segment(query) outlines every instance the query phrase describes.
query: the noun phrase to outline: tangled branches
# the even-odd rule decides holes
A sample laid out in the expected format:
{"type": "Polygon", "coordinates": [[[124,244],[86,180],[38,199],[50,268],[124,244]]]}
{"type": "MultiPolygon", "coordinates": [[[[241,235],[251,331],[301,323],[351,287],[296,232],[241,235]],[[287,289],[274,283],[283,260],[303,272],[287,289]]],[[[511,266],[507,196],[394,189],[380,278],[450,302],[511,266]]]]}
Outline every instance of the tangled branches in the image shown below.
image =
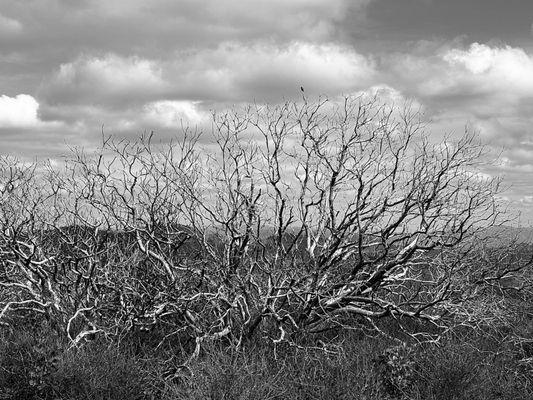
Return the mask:
{"type": "Polygon", "coordinates": [[[298,335],[323,331],[334,327],[361,328],[384,332],[379,320],[394,320],[397,330],[423,341],[457,325],[474,326],[490,319],[493,315],[473,306],[495,282],[522,271],[529,263],[519,258],[504,268],[473,268],[479,260],[479,235],[505,218],[496,200],[500,181],[478,173],[486,152],[473,135],[432,144],[417,113],[408,108],[398,110],[381,105],[376,99],[346,98],[340,104],[321,99],[214,115],[211,145],[201,146],[201,136],[187,129],[180,142],[154,145],[152,135],[133,142],[107,139],[95,154],[74,151],[62,170],[35,164],[28,167],[5,158],[0,167],[1,208],[0,259],[0,321],[7,323],[18,315],[43,314],[75,344],[97,333],[120,338],[135,330],[164,329],[163,340],[183,334],[195,343],[193,356],[206,341],[224,341],[235,348],[258,335],[279,343],[298,345],[298,335]]]}

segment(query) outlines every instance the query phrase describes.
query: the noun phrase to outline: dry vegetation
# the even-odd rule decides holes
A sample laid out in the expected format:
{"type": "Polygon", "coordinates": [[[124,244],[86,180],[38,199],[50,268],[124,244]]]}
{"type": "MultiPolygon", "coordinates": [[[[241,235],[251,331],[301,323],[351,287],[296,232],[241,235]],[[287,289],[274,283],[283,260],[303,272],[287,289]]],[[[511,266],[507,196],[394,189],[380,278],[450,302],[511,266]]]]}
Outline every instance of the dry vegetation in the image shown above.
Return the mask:
{"type": "Polygon", "coordinates": [[[132,142],[106,138],[94,154],[74,149],[61,168],[39,163],[25,164],[9,158],[0,159],[0,388],[0,398],[130,399],[161,398],[339,399],[417,398],[514,399],[531,397],[532,383],[531,246],[507,241],[496,244],[485,236],[509,218],[497,201],[501,182],[478,173],[488,155],[473,135],[432,143],[418,115],[408,107],[400,110],[383,105],[376,99],[347,98],[341,103],[305,100],[274,107],[257,107],[215,115],[210,139],[187,129],[177,143],[155,144],[151,135],[132,142]]]}

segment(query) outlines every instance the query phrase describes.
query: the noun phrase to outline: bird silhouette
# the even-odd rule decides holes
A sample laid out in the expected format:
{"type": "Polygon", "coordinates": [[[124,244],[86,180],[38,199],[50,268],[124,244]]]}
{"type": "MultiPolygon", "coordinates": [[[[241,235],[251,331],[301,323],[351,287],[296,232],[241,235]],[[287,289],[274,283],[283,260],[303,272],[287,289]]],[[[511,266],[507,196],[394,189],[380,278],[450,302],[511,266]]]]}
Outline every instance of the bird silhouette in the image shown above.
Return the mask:
{"type": "Polygon", "coordinates": [[[304,94],[304,89],[302,85],[300,88],[300,89],[304,94]]]}

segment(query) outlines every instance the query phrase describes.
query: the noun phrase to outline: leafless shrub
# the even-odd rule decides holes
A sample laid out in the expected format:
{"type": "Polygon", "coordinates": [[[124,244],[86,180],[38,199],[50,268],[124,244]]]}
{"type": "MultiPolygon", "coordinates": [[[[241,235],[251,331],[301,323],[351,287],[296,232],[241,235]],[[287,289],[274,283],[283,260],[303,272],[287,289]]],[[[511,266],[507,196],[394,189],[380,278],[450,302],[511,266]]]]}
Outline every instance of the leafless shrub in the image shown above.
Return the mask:
{"type": "Polygon", "coordinates": [[[223,341],[236,348],[257,335],[273,341],[300,347],[299,335],[339,327],[352,328],[360,323],[386,334],[378,322],[384,318],[395,319],[398,329],[420,340],[431,339],[453,326],[475,326],[493,317],[478,307],[489,283],[493,284],[530,264],[520,259],[500,269],[485,264],[483,272],[474,268],[479,260],[478,233],[505,220],[495,196],[500,192],[500,180],[478,174],[487,154],[473,134],[432,144],[418,113],[408,107],[397,109],[380,104],[377,99],[346,98],[340,104],[321,99],[314,101],[259,107],[213,115],[214,146],[201,146],[198,134],[187,130],[181,141],[155,145],[151,135],[134,142],[106,139],[95,155],[74,149],[63,170],[36,165],[26,166],[3,158],[0,164],[0,286],[0,321],[22,312],[43,313],[76,344],[98,333],[120,338],[133,330],[151,330],[155,325],[166,327],[163,341],[182,334],[194,341],[193,357],[207,341],[223,341]],[[424,329],[412,329],[411,320],[424,322],[424,329]]]}

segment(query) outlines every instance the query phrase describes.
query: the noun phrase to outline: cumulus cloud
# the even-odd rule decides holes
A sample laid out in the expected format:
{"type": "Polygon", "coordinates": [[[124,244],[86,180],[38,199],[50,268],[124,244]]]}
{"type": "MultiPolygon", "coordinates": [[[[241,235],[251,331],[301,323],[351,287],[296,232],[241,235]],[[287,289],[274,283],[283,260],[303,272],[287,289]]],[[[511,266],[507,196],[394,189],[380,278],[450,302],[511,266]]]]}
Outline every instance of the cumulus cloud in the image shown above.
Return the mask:
{"type": "Polygon", "coordinates": [[[448,108],[453,108],[453,102],[457,103],[456,109],[463,108],[463,112],[471,114],[474,126],[489,137],[496,139],[500,136],[500,141],[507,145],[512,145],[514,141],[524,141],[532,132],[530,126],[530,116],[533,109],[533,57],[520,48],[514,48],[509,46],[497,47],[474,43],[466,49],[451,49],[442,55],[448,75],[447,84],[442,84],[433,94],[438,100],[438,96],[449,97],[448,108]]]}
{"type": "Polygon", "coordinates": [[[364,18],[364,7],[372,0],[331,0],[326,2],[321,0],[275,0],[266,2],[262,0],[158,0],[149,2],[138,0],[106,0],[84,1],[43,0],[36,2],[15,2],[8,0],[0,0],[0,8],[11,15],[15,15],[21,23],[31,26],[18,40],[6,41],[3,45],[6,49],[30,51],[48,62],[57,61],[59,57],[73,54],[81,48],[91,51],[96,49],[125,54],[137,54],[143,57],[163,57],[177,47],[190,49],[206,46],[214,46],[225,41],[235,41],[251,43],[257,40],[273,40],[279,42],[297,40],[326,42],[338,39],[344,35],[343,28],[348,24],[354,24],[364,18]],[[42,51],[43,40],[46,40],[46,51],[42,51]]]}
{"type": "Polygon", "coordinates": [[[102,57],[81,56],[74,61],[62,64],[49,82],[45,84],[41,91],[41,96],[52,104],[106,104],[111,106],[118,102],[134,101],[151,95],[162,88],[163,84],[161,76],[161,71],[156,62],[143,59],[135,56],[123,57],[113,54],[108,54],[102,57]]]}
{"type": "Polygon", "coordinates": [[[133,114],[133,127],[136,121],[152,122],[158,126],[167,126],[183,119],[195,123],[203,117],[201,104],[232,104],[250,101],[278,101],[300,95],[299,87],[304,85],[307,95],[347,93],[364,87],[373,79],[375,72],[373,60],[358,53],[351,48],[335,44],[317,44],[296,41],[285,45],[277,45],[271,42],[248,45],[240,43],[223,43],[215,49],[176,52],[165,60],[151,60],[134,56],[126,57],[111,53],[101,57],[82,56],[68,63],[63,63],[41,88],[38,96],[42,101],[41,114],[43,119],[58,119],[71,122],[77,120],[94,121],[98,127],[119,113],[133,114]],[[161,118],[161,123],[156,123],[156,118],[161,118]]]}
{"type": "Polygon", "coordinates": [[[204,123],[209,120],[210,115],[199,108],[197,102],[185,101],[171,101],[166,100],[149,103],[143,107],[144,118],[146,122],[155,126],[162,126],[166,128],[177,128],[181,126],[198,125],[204,123]]]}
{"type": "Polygon", "coordinates": [[[484,103],[477,101],[481,99],[496,100],[503,106],[514,104],[522,98],[529,98],[533,93],[533,57],[520,48],[505,46],[501,47],[484,44],[473,43],[467,48],[450,48],[445,46],[434,54],[412,55],[396,54],[386,60],[384,68],[389,70],[391,75],[396,76],[397,83],[418,97],[450,106],[455,102],[469,105],[473,110],[482,112],[484,103]]]}
{"type": "MultiPolygon", "coordinates": [[[[90,145],[98,140],[102,124],[109,133],[132,136],[152,128],[166,137],[175,133],[181,124],[201,125],[209,120],[210,111],[254,101],[272,103],[301,97],[300,85],[308,97],[324,93],[334,99],[343,94],[377,94],[382,100],[400,105],[410,100],[414,108],[421,108],[432,121],[428,129],[435,133],[462,132],[465,124],[479,132],[490,145],[505,146],[506,165],[493,165],[492,176],[504,171],[520,187],[509,197],[516,200],[532,190],[524,177],[533,167],[533,56],[529,50],[507,41],[487,41],[501,32],[509,32],[504,23],[493,28],[492,24],[476,25],[471,17],[479,15],[479,7],[458,1],[448,4],[414,1],[399,5],[396,0],[271,0],[156,0],[149,2],[141,0],[46,0],[27,2],[0,0],[0,85],[4,94],[0,99],[0,132],[3,149],[30,149],[37,141],[22,143],[21,137],[41,137],[44,148],[52,142],[90,145]],[[465,24],[479,33],[471,44],[464,30],[465,24]],[[447,21],[439,28],[426,23],[436,19],[447,21]]],[[[517,12],[502,4],[496,13],[498,20],[515,22],[526,11],[526,6],[517,12]]]]}
{"type": "Polygon", "coordinates": [[[40,122],[38,118],[38,112],[39,104],[32,96],[25,94],[20,94],[14,97],[10,97],[3,94],[0,98],[0,128],[7,127],[30,127],[38,125],[40,122]]]}
{"type": "Polygon", "coordinates": [[[410,109],[414,111],[423,112],[424,106],[414,98],[408,97],[398,89],[386,84],[377,84],[363,90],[357,91],[351,95],[358,97],[377,99],[379,102],[400,110],[404,107],[410,107],[410,109]]]}
{"type": "MultiPolygon", "coordinates": [[[[68,127],[57,121],[42,121],[39,116],[40,112],[40,106],[37,100],[33,96],[26,94],[20,94],[12,97],[5,95],[0,95],[0,153],[6,153],[15,155],[22,158],[26,157],[30,160],[36,157],[49,157],[57,152],[58,149],[65,149],[65,140],[69,138],[69,134],[68,127]]],[[[79,137],[79,131],[75,134],[79,137]]]]}
{"type": "Polygon", "coordinates": [[[168,70],[170,74],[168,81],[174,79],[176,94],[191,98],[204,99],[208,98],[234,100],[266,100],[279,99],[296,94],[300,86],[304,86],[309,93],[325,93],[334,94],[340,91],[347,91],[362,87],[371,79],[374,72],[372,61],[349,48],[334,44],[314,44],[306,42],[294,42],[287,45],[278,46],[271,43],[261,43],[250,46],[236,43],[225,43],[214,50],[204,50],[196,52],[188,57],[177,55],[176,60],[169,65],[168,70]]]}
{"type": "Polygon", "coordinates": [[[533,112],[533,57],[522,48],[473,43],[466,47],[457,43],[442,46],[429,53],[401,55],[397,54],[385,58],[381,66],[384,79],[407,96],[416,98],[423,104],[427,113],[439,130],[462,132],[465,124],[495,144],[510,147],[517,146],[533,134],[531,116],[533,112]]]}
{"type": "Polygon", "coordinates": [[[422,53],[403,54],[398,53],[384,58],[380,66],[381,77],[389,84],[409,97],[413,97],[423,104],[425,111],[431,122],[428,129],[437,137],[439,132],[461,135],[465,129],[479,133],[482,139],[493,151],[493,156],[503,151],[500,162],[486,167],[484,172],[493,175],[503,175],[510,187],[505,195],[515,204],[524,204],[520,199],[531,193],[531,180],[530,175],[533,170],[533,147],[530,143],[533,136],[533,55],[522,48],[505,45],[494,45],[475,43],[464,46],[455,41],[422,53]]]}
{"type": "Polygon", "coordinates": [[[533,95],[533,59],[522,49],[508,46],[500,47],[491,47],[484,44],[474,43],[466,50],[453,49],[443,54],[443,59],[453,68],[457,68],[456,73],[461,74],[460,79],[456,81],[456,85],[467,82],[485,92],[508,92],[516,96],[533,95]]]}

